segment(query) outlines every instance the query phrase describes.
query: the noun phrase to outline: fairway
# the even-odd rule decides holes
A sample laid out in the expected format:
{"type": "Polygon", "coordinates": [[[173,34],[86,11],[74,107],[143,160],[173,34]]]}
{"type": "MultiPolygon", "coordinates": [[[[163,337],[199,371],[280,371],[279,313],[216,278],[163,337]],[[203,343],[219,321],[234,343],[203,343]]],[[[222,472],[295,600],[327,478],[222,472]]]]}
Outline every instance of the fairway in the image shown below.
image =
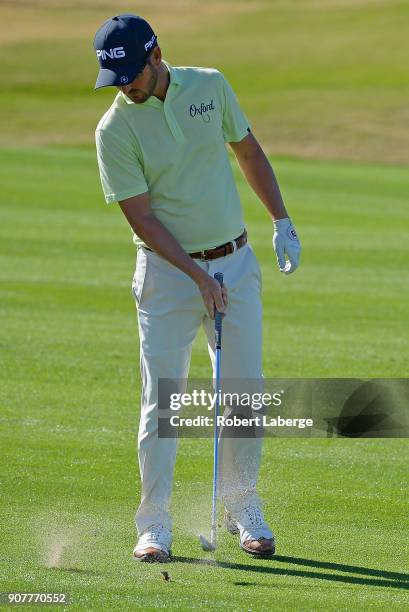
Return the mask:
{"type": "MultiPolygon", "coordinates": [[[[209,535],[212,481],[212,440],[181,439],[172,500],[174,562],[161,566],[133,562],[132,550],[136,540],[133,518],[140,497],[136,444],[140,405],[139,342],[131,283],[136,262],[130,229],[118,206],[104,204],[96,160],[93,129],[113,99],[113,90],[93,91],[97,70],[92,41],[96,28],[114,12],[138,12],[154,25],[166,60],[175,66],[213,66],[222,71],[234,88],[254,131],[271,161],[303,247],[300,270],[288,277],[279,274],[271,242],[273,229],[268,216],[231,157],[251,242],[263,273],[263,357],[265,378],[409,378],[409,222],[408,39],[409,3],[403,0],[196,0],[153,1],[114,3],[110,0],[9,0],[0,3],[2,68],[0,88],[0,474],[0,591],[68,593],[72,601],[67,610],[185,610],[280,611],[407,610],[409,606],[408,439],[265,439],[259,488],[267,519],[277,537],[277,554],[270,560],[254,559],[240,550],[236,539],[221,528],[217,553],[203,553],[197,534],[209,535]]],[[[190,376],[203,379],[211,374],[204,332],[200,331],[194,346],[190,376]]]]}
{"type": "MultiPolygon", "coordinates": [[[[132,517],[138,499],[135,441],[139,406],[138,346],[134,306],[130,290],[135,255],[130,233],[116,206],[106,207],[101,201],[93,150],[66,148],[2,152],[1,328],[7,332],[2,339],[2,465],[7,467],[2,479],[3,516],[2,547],[2,590],[69,591],[75,603],[70,609],[189,608],[242,609],[402,609],[407,602],[407,442],[403,440],[266,440],[260,488],[267,515],[278,536],[278,552],[273,561],[253,560],[240,551],[233,536],[222,532],[216,557],[202,552],[196,535],[209,529],[211,482],[211,440],[181,440],[173,500],[176,562],[167,567],[172,581],[163,581],[160,566],[144,566],[130,560],[134,536],[132,517]]],[[[265,323],[265,376],[407,376],[408,336],[404,334],[409,298],[405,276],[408,257],[406,196],[409,178],[405,169],[378,167],[280,159],[274,164],[298,225],[303,227],[303,273],[285,279],[276,272],[267,217],[238,174],[251,239],[263,268],[265,323]],[[394,207],[393,217],[385,217],[384,210],[394,207]],[[393,251],[381,248],[384,243],[394,244],[393,251]]],[[[209,364],[203,335],[196,342],[191,376],[209,376],[209,364]]]]}

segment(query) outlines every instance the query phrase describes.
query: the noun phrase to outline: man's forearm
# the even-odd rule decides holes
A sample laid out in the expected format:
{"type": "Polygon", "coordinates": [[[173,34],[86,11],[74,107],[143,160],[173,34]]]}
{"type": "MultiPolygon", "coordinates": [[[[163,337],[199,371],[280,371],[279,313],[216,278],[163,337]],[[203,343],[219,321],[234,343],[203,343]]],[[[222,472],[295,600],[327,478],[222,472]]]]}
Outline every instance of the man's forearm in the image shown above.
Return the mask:
{"type": "Polygon", "coordinates": [[[254,154],[246,158],[242,157],[238,159],[241,168],[247,181],[263,203],[269,212],[273,220],[284,218],[289,216],[284,204],[278,184],[272,168],[264,152],[259,148],[254,154]]]}
{"type": "Polygon", "coordinates": [[[191,277],[194,282],[199,283],[203,276],[207,275],[185,251],[174,237],[157,218],[153,213],[145,216],[137,223],[132,223],[133,230],[145,243],[149,247],[168,261],[191,277]]]}

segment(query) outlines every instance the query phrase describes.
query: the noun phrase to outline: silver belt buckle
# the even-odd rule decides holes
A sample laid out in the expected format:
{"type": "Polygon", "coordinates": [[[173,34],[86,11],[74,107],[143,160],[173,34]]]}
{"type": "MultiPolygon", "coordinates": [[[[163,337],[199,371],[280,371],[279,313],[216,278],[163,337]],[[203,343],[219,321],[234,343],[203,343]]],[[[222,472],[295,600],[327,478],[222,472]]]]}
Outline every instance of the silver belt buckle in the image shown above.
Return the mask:
{"type": "Polygon", "coordinates": [[[233,247],[233,253],[237,251],[238,249],[236,240],[232,240],[231,242],[230,240],[230,243],[233,247]]]}
{"type": "Polygon", "coordinates": [[[201,261],[206,261],[205,252],[205,250],[203,250],[199,253],[201,253],[200,258],[201,261]]]}

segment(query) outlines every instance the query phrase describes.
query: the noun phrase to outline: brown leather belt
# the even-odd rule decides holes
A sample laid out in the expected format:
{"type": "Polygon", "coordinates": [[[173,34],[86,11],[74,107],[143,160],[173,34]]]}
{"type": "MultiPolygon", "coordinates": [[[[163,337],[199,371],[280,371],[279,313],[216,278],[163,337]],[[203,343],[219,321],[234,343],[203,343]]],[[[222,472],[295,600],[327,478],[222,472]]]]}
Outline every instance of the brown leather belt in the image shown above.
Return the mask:
{"type": "Polygon", "coordinates": [[[243,247],[247,242],[247,231],[245,230],[240,236],[233,240],[211,249],[204,250],[197,252],[189,253],[190,257],[197,259],[201,259],[202,261],[211,260],[226,256],[243,247]]]}
{"type": "MultiPolygon", "coordinates": [[[[247,243],[247,233],[246,228],[240,236],[233,240],[216,247],[188,254],[195,259],[199,259],[203,261],[216,259],[228,255],[241,248],[247,243]]],[[[153,250],[148,247],[144,247],[149,250],[153,250]]]]}

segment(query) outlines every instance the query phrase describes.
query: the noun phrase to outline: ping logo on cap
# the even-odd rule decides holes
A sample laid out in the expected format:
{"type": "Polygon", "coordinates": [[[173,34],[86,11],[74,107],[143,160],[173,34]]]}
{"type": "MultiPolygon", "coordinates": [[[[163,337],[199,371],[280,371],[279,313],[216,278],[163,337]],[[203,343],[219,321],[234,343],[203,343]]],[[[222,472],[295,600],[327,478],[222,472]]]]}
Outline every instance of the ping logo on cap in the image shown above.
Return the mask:
{"type": "Polygon", "coordinates": [[[101,49],[97,49],[96,52],[97,57],[103,59],[101,60],[105,60],[107,57],[111,59],[117,59],[125,57],[125,51],[123,46],[119,46],[121,47],[117,47],[107,50],[101,49]]]}
{"type": "Polygon", "coordinates": [[[148,51],[153,45],[155,43],[156,37],[154,34],[151,39],[144,45],[145,51],[148,51]]]}

